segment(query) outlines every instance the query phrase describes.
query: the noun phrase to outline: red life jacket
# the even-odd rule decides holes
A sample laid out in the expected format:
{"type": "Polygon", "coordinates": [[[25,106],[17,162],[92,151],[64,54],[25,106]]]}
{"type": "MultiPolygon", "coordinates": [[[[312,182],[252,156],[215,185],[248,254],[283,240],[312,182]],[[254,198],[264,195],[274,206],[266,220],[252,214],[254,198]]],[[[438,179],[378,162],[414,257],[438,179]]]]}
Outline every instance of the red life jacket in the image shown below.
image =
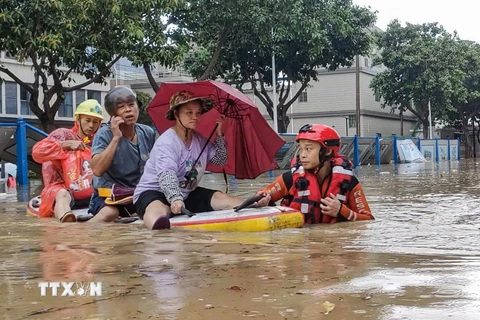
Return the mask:
{"type": "MultiPolygon", "coordinates": [[[[337,218],[322,214],[320,207],[320,201],[322,197],[321,191],[315,174],[311,172],[303,170],[303,166],[296,169],[294,166],[293,179],[293,186],[290,190],[290,197],[286,198],[282,201],[282,205],[296,209],[303,213],[305,217],[305,223],[335,223],[337,218]]],[[[342,154],[331,159],[332,169],[332,174],[330,184],[324,196],[328,197],[332,192],[342,204],[346,203],[350,190],[350,185],[352,177],[352,170],[353,166],[350,160],[342,154]]]]}

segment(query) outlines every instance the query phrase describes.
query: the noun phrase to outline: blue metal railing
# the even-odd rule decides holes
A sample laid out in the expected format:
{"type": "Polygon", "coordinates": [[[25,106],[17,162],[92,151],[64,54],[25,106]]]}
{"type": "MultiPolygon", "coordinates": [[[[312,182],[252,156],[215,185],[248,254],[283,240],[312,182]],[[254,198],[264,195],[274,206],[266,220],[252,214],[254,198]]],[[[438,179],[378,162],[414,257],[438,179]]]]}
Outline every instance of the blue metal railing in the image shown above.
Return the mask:
{"type": "MultiPolygon", "coordinates": [[[[374,160],[376,165],[380,165],[382,158],[382,141],[392,140],[393,156],[391,160],[395,165],[398,164],[399,154],[398,148],[399,140],[405,140],[392,133],[392,137],[382,137],[377,134],[376,136],[364,137],[360,137],[356,135],[352,137],[342,137],[342,139],[353,139],[353,156],[352,154],[353,162],[355,167],[359,166],[362,163],[360,157],[365,155],[365,148],[362,152],[362,156],[360,153],[360,142],[363,140],[369,140],[374,151],[374,160]]],[[[457,146],[456,144],[457,150],[455,159],[452,159],[451,138],[443,139],[429,139],[411,138],[408,139],[415,139],[418,150],[422,152],[422,148],[432,144],[427,141],[434,141],[432,159],[436,162],[440,162],[440,143],[446,141],[447,151],[445,160],[451,161],[452,160],[460,160],[460,138],[456,138],[457,146]],[[422,140],[426,142],[422,145],[422,140]]],[[[295,136],[295,134],[280,134],[280,136],[295,136]]]]}
{"type": "MultiPolygon", "coordinates": [[[[27,124],[23,118],[18,118],[16,122],[8,123],[0,123],[0,127],[5,127],[16,128],[16,134],[15,132],[16,142],[17,170],[17,181],[19,185],[28,185],[28,157],[27,134],[27,129],[46,137],[48,134],[29,124],[27,124]]],[[[393,134],[391,138],[382,138],[378,135],[371,137],[360,137],[356,135],[353,137],[345,137],[345,138],[353,139],[353,160],[355,167],[360,166],[360,139],[370,139],[370,141],[374,141],[375,159],[375,164],[380,165],[382,156],[381,140],[393,139],[393,163],[398,164],[398,140],[402,139],[393,134]]],[[[435,161],[440,162],[440,155],[439,150],[441,141],[447,141],[447,160],[451,161],[451,141],[449,138],[441,140],[442,139],[434,138],[435,161]]],[[[457,138],[456,153],[456,160],[460,160],[460,138],[457,138]]],[[[422,139],[417,138],[417,147],[421,152],[422,148],[422,139]]],[[[280,136],[296,136],[296,134],[280,134],[280,136]]],[[[269,172],[270,176],[272,176],[273,172],[269,172]]],[[[430,141],[427,139],[423,141],[430,141]]]]}

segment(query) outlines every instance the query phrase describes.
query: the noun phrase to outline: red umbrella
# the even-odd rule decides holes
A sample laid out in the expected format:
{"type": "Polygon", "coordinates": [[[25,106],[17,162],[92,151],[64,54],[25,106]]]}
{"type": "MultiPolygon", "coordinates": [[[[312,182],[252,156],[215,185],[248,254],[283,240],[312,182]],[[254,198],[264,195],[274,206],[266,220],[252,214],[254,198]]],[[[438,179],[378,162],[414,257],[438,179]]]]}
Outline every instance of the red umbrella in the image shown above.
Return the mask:
{"type": "Polygon", "coordinates": [[[273,131],[252,101],[244,94],[225,83],[210,80],[197,82],[168,82],[162,83],[159,90],[147,109],[150,116],[160,134],[174,125],[175,121],[166,120],[165,115],[169,108],[169,102],[172,95],[180,90],[188,90],[198,97],[208,96],[216,102],[215,108],[206,113],[202,116],[197,129],[204,137],[211,139],[215,128],[216,121],[221,114],[225,115],[224,131],[228,148],[228,161],[224,168],[209,164],[207,170],[214,172],[225,172],[234,176],[239,179],[254,179],[264,172],[279,168],[274,158],[276,153],[286,142],[274,131],[273,131]]]}

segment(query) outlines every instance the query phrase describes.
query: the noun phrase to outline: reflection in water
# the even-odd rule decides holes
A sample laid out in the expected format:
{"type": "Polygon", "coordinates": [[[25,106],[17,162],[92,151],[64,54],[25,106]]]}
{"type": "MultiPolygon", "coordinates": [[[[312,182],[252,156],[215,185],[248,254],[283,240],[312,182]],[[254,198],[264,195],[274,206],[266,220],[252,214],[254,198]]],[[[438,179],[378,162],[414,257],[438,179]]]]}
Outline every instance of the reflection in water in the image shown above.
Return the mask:
{"type": "MultiPolygon", "coordinates": [[[[15,196],[0,194],[1,229],[0,272],[4,276],[0,281],[0,310],[6,319],[30,318],[35,319],[235,319],[255,318],[284,319],[408,319],[476,319],[480,306],[480,260],[477,254],[480,243],[478,206],[479,186],[477,181],[480,165],[472,161],[429,163],[359,168],[357,172],[376,219],[372,222],[346,223],[261,233],[211,233],[176,230],[152,232],[139,225],[90,225],[84,224],[62,225],[53,219],[41,220],[25,215],[24,190],[15,196]],[[38,281],[102,282],[103,297],[40,297],[38,281]],[[322,315],[325,300],[336,306],[327,316],[322,315]]],[[[229,180],[229,190],[246,198],[273,179],[266,174],[255,181],[229,180]]],[[[222,175],[207,175],[203,184],[225,190],[222,175]]],[[[40,193],[38,183],[30,185],[29,196],[40,193]]]]}

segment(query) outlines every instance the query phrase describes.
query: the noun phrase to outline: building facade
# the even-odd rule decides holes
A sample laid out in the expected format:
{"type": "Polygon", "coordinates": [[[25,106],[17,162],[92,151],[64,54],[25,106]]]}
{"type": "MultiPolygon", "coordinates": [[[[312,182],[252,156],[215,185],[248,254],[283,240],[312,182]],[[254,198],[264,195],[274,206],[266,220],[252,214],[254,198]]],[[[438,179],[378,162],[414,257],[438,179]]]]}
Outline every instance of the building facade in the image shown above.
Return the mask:
{"type": "MultiPolygon", "coordinates": [[[[355,64],[350,67],[339,68],[335,71],[318,70],[318,81],[311,81],[309,85],[287,111],[290,121],[287,131],[289,133],[296,133],[306,123],[322,123],[332,126],[343,136],[352,136],[356,134],[356,68],[355,64]]],[[[382,71],[382,66],[372,66],[372,61],[377,53],[373,52],[371,57],[359,57],[360,119],[360,136],[373,136],[379,133],[386,137],[392,134],[407,136],[411,134],[417,122],[416,118],[411,112],[406,112],[401,115],[396,109],[394,113],[389,107],[381,108],[381,97],[375,95],[369,86],[375,74],[382,71]]],[[[158,66],[154,73],[159,85],[163,82],[183,82],[194,81],[191,77],[178,71],[169,70],[158,66]]],[[[155,93],[145,76],[137,75],[135,79],[122,80],[121,84],[129,85],[135,90],[147,93],[153,97],[155,93]]],[[[261,100],[254,95],[250,87],[245,87],[244,92],[254,102],[269,123],[273,128],[273,122],[261,100]]],[[[297,83],[291,86],[291,96],[296,93],[301,84],[297,83]]],[[[267,92],[272,100],[272,88],[268,87],[267,92]]]]}
{"type": "MultiPolygon", "coordinates": [[[[4,73],[0,73],[0,77],[4,80],[0,85],[0,122],[11,122],[20,117],[24,118],[30,124],[38,125],[39,121],[37,117],[29,108],[30,93],[19,85],[4,73]]],[[[56,124],[60,126],[71,126],[74,112],[77,105],[87,99],[96,99],[103,104],[104,98],[111,86],[100,84],[91,84],[81,89],[65,93],[66,98],[64,102],[61,106],[56,116],[56,124]]],[[[0,63],[7,68],[21,80],[28,84],[32,84],[34,80],[33,64],[29,61],[25,61],[24,63],[20,63],[13,57],[4,52],[0,52],[0,63]]],[[[71,84],[76,85],[86,81],[85,77],[72,73],[71,77],[76,81],[71,84]]],[[[40,90],[39,104],[42,105],[43,95],[40,90]]],[[[53,80],[49,79],[48,86],[53,86],[53,80]]]]}
{"type": "MultiPolygon", "coordinates": [[[[318,81],[311,81],[307,87],[287,111],[290,121],[287,132],[295,133],[306,123],[323,123],[334,127],[341,136],[353,136],[356,132],[356,86],[356,65],[349,67],[340,68],[336,71],[318,70],[318,81]]],[[[377,52],[372,52],[371,57],[359,57],[360,131],[360,136],[373,136],[378,133],[387,136],[394,134],[407,136],[411,134],[417,122],[413,114],[406,112],[401,116],[397,109],[394,113],[388,108],[381,108],[381,97],[375,95],[370,87],[370,83],[376,73],[382,71],[382,66],[371,66],[377,52]]],[[[92,84],[80,90],[66,93],[66,100],[59,109],[56,119],[59,125],[71,125],[75,107],[84,100],[92,98],[104,103],[104,97],[109,89],[117,85],[128,85],[134,90],[148,93],[152,98],[155,94],[142,68],[134,67],[127,59],[123,58],[113,68],[114,76],[109,79],[110,85],[92,84]]],[[[2,72],[3,82],[0,86],[0,122],[13,121],[19,117],[24,117],[29,123],[39,124],[37,117],[33,114],[28,105],[29,93],[2,72]]],[[[0,62],[26,83],[32,83],[34,79],[31,62],[20,63],[2,51],[0,55],[0,62]]],[[[182,71],[174,71],[161,66],[156,66],[152,73],[160,85],[163,82],[185,82],[194,80],[182,71]]],[[[246,87],[244,91],[252,100],[264,116],[269,124],[273,127],[273,122],[262,102],[255,96],[250,88],[246,87]]],[[[72,74],[77,84],[83,82],[85,78],[77,74],[72,74]]],[[[291,95],[298,91],[300,84],[292,84],[291,95]]],[[[272,87],[266,89],[272,97],[272,87]]]]}
{"type": "MultiPolygon", "coordinates": [[[[292,104],[287,112],[290,121],[287,132],[296,133],[305,123],[322,123],[334,127],[341,136],[354,136],[356,132],[356,68],[355,64],[350,67],[340,68],[334,71],[318,70],[318,81],[311,81],[306,89],[302,92],[297,100],[292,104]]],[[[416,117],[409,111],[400,114],[398,110],[393,111],[389,107],[381,108],[382,97],[375,95],[369,85],[376,73],[382,71],[382,67],[372,66],[372,57],[360,57],[359,75],[360,115],[360,136],[373,136],[380,132],[384,137],[393,134],[407,136],[411,134],[417,122],[416,117]]],[[[265,116],[270,125],[273,126],[273,122],[259,98],[255,96],[251,90],[245,90],[246,94],[250,97],[265,116]]],[[[291,85],[291,96],[296,93],[301,84],[291,85]]],[[[272,98],[272,88],[267,88],[271,100],[272,98]]]]}

